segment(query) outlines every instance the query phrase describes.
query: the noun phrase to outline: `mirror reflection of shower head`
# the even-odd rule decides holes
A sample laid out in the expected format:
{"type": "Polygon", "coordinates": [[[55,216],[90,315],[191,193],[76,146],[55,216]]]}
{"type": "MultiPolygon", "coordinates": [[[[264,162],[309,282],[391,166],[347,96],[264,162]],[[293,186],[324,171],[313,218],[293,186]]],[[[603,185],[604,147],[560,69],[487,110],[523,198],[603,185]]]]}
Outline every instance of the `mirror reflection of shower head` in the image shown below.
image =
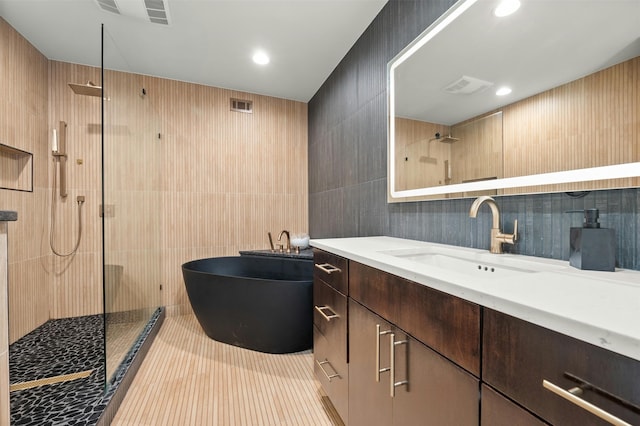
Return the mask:
{"type": "Polygon", "coordinates": [[[89,96],[98,97],[102,97],[102,87],[94,84],[90,81],[85,84],[68,83],[68,86],[72,89],[75,94],[89,96]]]}
{"type": "Polygon", "coordinates": [[[437,140],[441,142],[442,143],[453,143],[459,141],[459,138],[452,137],[450,134],[446,136],[442,136],[438,131],[437,133],[435,133],[434,138],[430,139],[430,141],[437,140]]]}

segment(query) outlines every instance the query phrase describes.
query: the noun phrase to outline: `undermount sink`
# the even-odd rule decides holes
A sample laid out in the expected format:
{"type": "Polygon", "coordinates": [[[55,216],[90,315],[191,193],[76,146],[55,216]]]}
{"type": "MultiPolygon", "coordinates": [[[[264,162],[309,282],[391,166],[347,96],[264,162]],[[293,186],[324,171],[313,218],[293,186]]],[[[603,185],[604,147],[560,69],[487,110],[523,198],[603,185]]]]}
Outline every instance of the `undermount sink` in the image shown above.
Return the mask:
{"type": "Polygon", "coordinates": [[[390,250],[380,251],[379,253],[428,266],[476,277],[491,278],[498,278],[550,271],[561,269],[561,266],[545,264],[541,262],[524,260],[521,256],[509,255],[499,255],[446,247],[426,247],[422,248],[390,250]]]}

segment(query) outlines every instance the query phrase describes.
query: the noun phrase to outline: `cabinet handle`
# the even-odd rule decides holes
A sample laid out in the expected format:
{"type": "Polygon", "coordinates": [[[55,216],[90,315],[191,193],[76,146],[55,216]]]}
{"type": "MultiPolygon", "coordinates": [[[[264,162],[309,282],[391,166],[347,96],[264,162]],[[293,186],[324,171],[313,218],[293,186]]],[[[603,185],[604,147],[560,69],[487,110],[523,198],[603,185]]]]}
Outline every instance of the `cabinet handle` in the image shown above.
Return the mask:
{"type": "Polygon", "coordinates": [[[326,358],[325,360],[321,362],[316,359],[316,362],[318,366],[330,383],[333,378],[340,378],[340,375],[336,372],[333,374],[329,375],[323,366],[327,363],[335,372],[336,370],[331,365],[329,361],[326,358]]]}
{"type": "Polygon", "coordinates": [[[323,263],[325,264],[315,264],[315,267],[323,271],[328,274],[330,274],[334,272],[342,272],[341,269],[334,266],[328,263],[323,263]]]}
{"type": "Polygon", "coordinates": [[[380,324],[376,324],[376,366],[375,364],[376,372],[376,382],[380,382],[380,373],[385,372],[390,370],[390,368],[386,368],[380,369],[380,336],[385,335],[391,333],[391,330],[381,331],[381,327],[380,324]]]}
{"type": "Polygon", "coordinates": [[[399,386],[406,385],[409,383],[408,380],[398,381],[400,382],[395,382],[395,346],[409,343],[408,340],[395,341],[395,334],[391,332],[390,337],[390,395],[392,398],[395,397],[395,388],[399,386]]]}
{"type": "Polygon", "coordinates": [[[582,393],[582,389],[578,387],[573,388],[569,390],[566,390],[546,380],[542,380],[543,387],[561,397],[604,420],[613,425],[620,426],[631,426],[630,424],[609,413],[577,396],[582,393]]]}
{"type": "Polygon", "coordinates": [[[315,310],[318,311],[327,322],[329,322],[333,319],[341,317],[333,311],[330,307],[326,306],[314,306],[315,310]],[[325,314],[324,310],[328,310],[330,313],[329,315],[325,314]]]}

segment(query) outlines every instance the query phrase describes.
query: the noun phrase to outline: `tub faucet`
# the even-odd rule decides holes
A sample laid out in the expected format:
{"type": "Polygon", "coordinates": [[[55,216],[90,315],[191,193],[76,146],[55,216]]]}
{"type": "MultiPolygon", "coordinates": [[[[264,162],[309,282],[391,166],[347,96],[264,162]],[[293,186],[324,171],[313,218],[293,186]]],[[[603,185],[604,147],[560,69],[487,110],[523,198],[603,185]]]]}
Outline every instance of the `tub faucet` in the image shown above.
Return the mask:
{"type": "Polygon", "coordinates": [[[517,237],[517,218],[514,222],[514,232],[511,234],[505,234],[500,231],[500,216],[499,209],[493,198],[488,196],[479,196],[472,204],[469,213],[469,217],[476,218],[479,207],[486,202],[491,209],[493,222],[492,223],[491,235],[490,252],[498,254],[503,252],[502,247],[502,243],[515,244],[517,237]]]}
{"type": "Polygon", "coordinates": [[[283,233],[286,237],[284,248],[287,254],[291,252],[290,243],[290,236],[289,231],[285,230],[282,230],[278,238],[278,242],[279,240],[280,242],[283,235],[283,233]]]}

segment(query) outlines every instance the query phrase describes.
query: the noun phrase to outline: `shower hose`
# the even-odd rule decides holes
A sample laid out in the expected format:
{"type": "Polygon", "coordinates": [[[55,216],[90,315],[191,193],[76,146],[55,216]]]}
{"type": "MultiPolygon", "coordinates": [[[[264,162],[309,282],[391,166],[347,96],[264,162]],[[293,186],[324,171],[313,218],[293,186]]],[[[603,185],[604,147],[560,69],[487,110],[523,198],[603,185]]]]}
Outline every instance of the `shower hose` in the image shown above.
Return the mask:
{"type": "Polygon", "coordinates": [[[57,251],[54,246],[54,233],[56,221],[56,198],[57,178],[56,161],[54,161],[54,169],[53,184],[51,206],[51,221],[49,241],[50,243],[50,247],[54,254],[60,257],[67,257],[73,255],[77,252],[81,240],[82,232],[82,206],[84,202],[83,200],[78,200],[78,236],[73,250],[68,253],[62,253],[57,251]]]}

